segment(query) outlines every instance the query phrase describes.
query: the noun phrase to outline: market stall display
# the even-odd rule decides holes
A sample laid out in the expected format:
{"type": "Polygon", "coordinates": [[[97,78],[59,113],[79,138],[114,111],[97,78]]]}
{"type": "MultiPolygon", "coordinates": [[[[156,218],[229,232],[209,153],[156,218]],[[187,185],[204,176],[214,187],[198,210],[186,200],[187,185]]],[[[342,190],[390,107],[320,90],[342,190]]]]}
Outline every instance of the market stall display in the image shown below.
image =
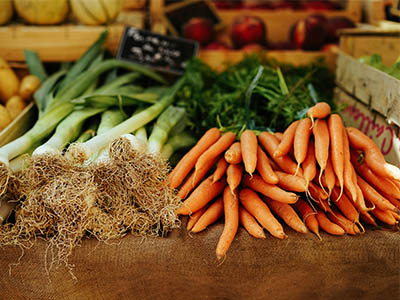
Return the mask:
{"type": "MultiPolygon", "coordinates": [[[[15,119],[0,133],[0,237],[3,296],[13,298],[55,298],[62,294],[65,299],[109,297],[135,298],[264,298],[266,294],[277,299],[342,298],[384,299],[393,298],[398,289],[400,186],[398,65],[397,32],[357,28],[335,31],[342,27],[354,27],[360,20],[360,3],[349,1],[276,1],[267,5],[265,1],[239,1],[231,8],[232,1],[189,1],[185,4],[195,4],[201,14],[217,14],[213,25],[194,15],[175,15],[176,1],[153,0],[116,2],[94,10],[99,16],[80,15],[81,24],[37,25],[16,25],[12,42],[6,44],[0,68],[0,76],[15,71],[15,84],[0,85],[0,100],[17,109],[19,98],[34,100],[18,114],[6,112],[15,119]],[[15,42],[21,31],[68,30],[68,37],[57,47],[64,47],[57,59],[53,48],[43,49],[43,39],[15,42]],[[120,8],[139,10],[147,20],[137,27],[120,19],[124,10],[114,22],[111,10],[117,14],[120,8]],[[273,27],[285,21],[285,27],[292,27],[292,47],[277,46],[285,34],[273,27]],[[177,54],[186,43],[197,49],[196,39],[200,49],[197,57],[180,59],[177,54]],[[160,59],[176,55],[179,71],[164,68],[160,59]],[[330,41],[336,40],[340,31],[340,48],[322,49],[330,32],[330,41]],[[174,34],[188,38],[170,49],[167,43],[174,34]],[[88,25],[95,20],[109,22],[106,26],[88,25]],[[378,47],[370,47],[368,38],[381,41],[378,47]],[[76,29],[77,44],[71,43],[70,34],[76,29]],[[138,39],[136,44],[127,43],[134,36],[138,39]],[[131,54],[152,53],[138,58],[131,54]],[[336,24],[328,31],[330,21],[336,24]],[[107,12],[103,21],[99,14],[107,12]],[[243,19],[233,22],[241,14],[243,19]]],[[[67,8],[86,14],[84,6],[93,0],[76,0],[67,8]]],[[[15,15],[11,22],[0,28],[0,37],[16,23],[15,15]]]]}

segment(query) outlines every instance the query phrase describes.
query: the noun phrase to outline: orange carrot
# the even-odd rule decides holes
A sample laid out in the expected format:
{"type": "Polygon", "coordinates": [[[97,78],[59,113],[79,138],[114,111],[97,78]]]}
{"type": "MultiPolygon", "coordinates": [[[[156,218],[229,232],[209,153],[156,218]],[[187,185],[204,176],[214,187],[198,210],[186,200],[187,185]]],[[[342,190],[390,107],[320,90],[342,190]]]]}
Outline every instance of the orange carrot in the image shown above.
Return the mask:
{"type": "Polygon", "coordinates": [[[393,215],[391,211],[387,210],[382,210],[378,208],[376,208],[370,212],[379,220],[389,225],[393,225],[392,226],[397,224],[396,218],[393,215]]]}
{"type": "Polygon", "coordinates": [[[224,134],[219,138],[219,139],[202,154],[200,156],[197,161],[195,165],[195,169],[193,181],[196,181],[197,174],[208,164],[210,160],[212,160],[216,158],[228,148],[235,140],[236,139],[236,135],[232,132],[228,132],[224,134]]]}
{"type": "MultiPolygon", "coordinates": [[[[297,127],[294,137],[293,146],[294,156],[297,163],[297,167],[296,171],[299,168],[301,163],[303,163],[306,157],[308,149],[309,141],[311,133],[311,120],[307,118],[301,120],[300,121],[297,127]]],[[[297,171],[296,172],[295,174],[297,174],[297,171]]]]}
{"type": "Polygon", "coordinates": [[[332,163],[330,158],[328,158],[327,164],[325,169],[324,172],[324,177],[326,185],[328,189],[328,195],[330,196],[332,191],[335,186],[336,182],[336,176],[333,169],[332,163]]]}
{"type": "Polygon", "coordinates": [[[225,220],[224,228],[222,233],[218,241],[216,249],[216,255],[218,260],[222,259],[226,254],[236,234],[239,224],[239,200],[236,192],[234,195],[230,192],[229,186],[226,186],[223,193],[223,201],[225,220]]]}
{"type": "Polygon", "coordinates": [[[328,195],[326,191],[325,191],[317,185],[311,182],[309,185],[309,195],[314,199],[320,199],[324,200],[328,199],[328,195]]]}
{"type": "Polygon", "coordinates": [[[387,194],[396,198],[400,198],[400,191],[397,187],[393,182],[393,181],[388,178],[383,177],[379,177],[364,163],[360,163],[358,160],[358,155],[355,151],[351,151],[351,161],[353,165],[359,174],[370,184],[375,188],[381,192],[385,192],[387,194]]]}
{"type": "Polygon", "coordinates": [[[353,166],[351,162],[350,150],[347,132],[343,126],[343,145],[344,167],[344,187],[349,191],[351,195],[351,199],[356,202],[357,196],[357,190],[356,186],[357,184],[356,180],[354,180],[353,176],[353,172],[355,172],[353,166]]]}
{"type": "Polygon", "coordinates": [[[241,148],[240,142],[234,142],[225,153],[224,156],[226,161],[230,164],[237,164],[241,162],[242,161],[242,157],[241,148]]]}
{"type": "Polygon", "coordinates": [[[316,218],[317,218],[319,225],[324,231],[330,234],[335,235],[343,235],[346,233],[345,232],[342,227],[330,221],[326,215],[321,210],[317,210],[316,218]]]}
{"type": "Polygon", "coordinates": [[[262,178],[258,175],[253,175],[251,178],[249,174],[245,174],[243,178],[243,184],[248,187],[249,187],[258,192],[274,200],[279,201],[284,203],[293,204],[298,200],[299,196],[294,193],[288,192],[278,187],[279,186],[269,184],[262,180],[262,178]]]}
{"type": "Polygon", "coordinates": [[[307,233],[308,231],[306,226],[303,222],[299,217],[293,208],[289,204],[283,203],[269,199],[269,198],[265,197],[264,200],[273,212],[278,216],[284,220],[287,225],[296,231],[302,233],[307,233]]]}
{"type": "Polygon", "coordinates": [[[359,187],[360,187],[365,198],[366,199],[375,205],[377,209],[384,210],[390,210],[395,211],[397,210],[395,206],[388,201],[388,200],[384,198],[371,186],[363,179],[358,175],[357,176],[357,182],[359,187]]]}
{"type": "Polygon", "coordinates": [[[225,174],[226,170],[228,166],[228,164],[224,158],[225,157],[221,157],[218,161],[216,168],[213,174],[213,182],[215,182],[221,179],[225,174]]]}
{"type": "Polygon", "coordinates": [[[385,193],[386,192],[381,192],[381,195],[394,205],[394,206],[400,210],[400,200],[392,196],[385,193]]]}
{"type": "Polygon", "coordinates": [[[258,195],[253,190],[249,189],[241,189],[239,197],[240,197],[240,201],[250,214],[252,214],[263,227],[275,237],[282,239],[287,238],[287,236],[284,232],[282,225],[278,221],[273,215],[270,210],[266,203],[260,199],[258,195]]]}
{"type": "Polygon", "coordinates": [[[330,142],[329,131],[328,126],[326,120],[322,119],[317,119],[313,128],[313,132],[315,144],[315,157],[317,162],[320,167],[319,183],[322,188],[321,178],[322,174],[326,167],[329,155],[329,150],[330,142]]]}
{"type": "Polygon", "coordinates": [[[297,128],[300,121],[298,120],[291,123],[284,132],[281,140],[278,146],[273,155],[275,157],[280,157],[289,153],[293,145],[294,137],[297,128]]]}
{"type": "Polygon", "coordinates": [[[266,238],[265,234],[262,228],[258,223],[256,220],[244,207],[240,206],[239,209],[239,218],[240,222],[250,235],[256,238],[266,238]]]}
{"type": "MultiPolygon", "coordinates": [[[[359,213],[355,207],[354,206],[351,200],[349,200],[349,199],[345,193],[344,193],[341,198],[337,201],[335,203],[336,205],[346,218],[353,222],[358,223],[359,223],[359,213]]],[[[334,188],[332,192],[333,197],[336,198],[339,196],[340,192],[338,188],[334,188]]]]}
{"type": "Polygon", "coordinates": [[[274,132],[274,136],[278,139],[279,142],[281,142],[283,137],[283,133],[279,132],[274,132]]]}
{"type": "Polygon", "coordinates": [[[315,217],[316,214],[309,204],[307,204],[304,200],[300,199],[294,204],[295,209],[299,212],[299,213],[302,217],[303,221],[310,230],[311,231],[318,236],[318,237],[321,241],[321,237],[319,233],[319,225],[316,216],[315,217]]]}
{"type": "MultiPolygon", "coordinates": [[[[275,157],[277,158],[272,157],[274,152],[275,152],[279,144],[279,142],[275,136],[268,132],[262,132],[258,137],[259,141],[264,148],[270,156],[276,163],[279,167],[283,171],[290,174],[294,174],[296,173],[297,165],[288,155],[284,155],[281,157],[275,157]]],[[[304,171],[300,168],[298,171],[298,175],[302,175],[304,171]]]]}
{"type": "Polygon", "coordinates": [[[306,182],[304,178],[299,176],[295,175],[288,174],[280,171],[276,171],[275,173],[278,177],[279,181],[277,185],[283,189],[287,191],[298,192],[305,192],[306,188],[306,182]]]}
{"type": "Polygon", "coordinates": [[[187,223],[187,231],[190,231],[193,227],[198,221],[204,212],[207,208],[207,206],[205,206],[199,210],[191,215],[189,217],[187,223]]]}
{"type": "MultiPolygon", "coordinates": [[[[332,212],[328,212],[327,214],[332,222],[340,226],[347,234],[354,235],[358,234],[362,231],[357,227],[356,223],[352,222],[346,218],[335,209],[332,209],[332,212]]],[[[364,233],[365,231],[361,224],[362,230],[364,233]]]]}
{"type": "Polygon", "coordinates": [[[183,156],[183,157],[178,163],[169,175],[169,186],[172,188],[176,188],[182,183],[186,176],[195,165],[198,158],[212,145],[220,138],[220,131],[216,128],[211,128],[202,136],[193,148],[183,156]]]}
{"type": "Polygon", "coordinates": [[[221,180],[214,183],[212,181],[212,175],[207,178],[198,186],[196,188],[189,196],[181,205],[177,210],[176,213],[182,215],[188,215],[197,211],[203,207],[222,192],[226,183],[224,179],[221,180]]]}
{"type": "Polygon", "coordinates": [[[256,168],[260,175],[263,179],[266,182],[272,184],[277,184],[279,180],[277,176],[271,166],[270,160],[269,159],[265,153],[261,148],[262,147],[258,146],[257,151],[257,164],[256,168]]]}
{"type": "Polygon", "coordinates": [[[394,218],[398,221],[400,221],[400,214],[395,212],[391,212],[394,218]]]}
{"type": "Polygon", "coordinates": [[[393,165],[386,162],[383,155],[380,151],[378,147],[373,140],[357,129],[352,127],[347,127],[347,131],[349,139],[351,146],[364,152],[365,159],[365,163],[369,166],[374,173],[380,176],[385,177],[389,177],[396,180],[400,180],[400,169],[393,165]]]}
{"type": "Polygon", "coordinates": [[[180,188],[177,195],[181,199],[185,199],[190,192],[204,179],[204,177],[210,169],[214,166],[218,159],[218,157],[213,158],[208,161],[207,161],[203,168],[197,173],[197,176],[195,180],[194,176],[195,172],[192,172],[190,176],[188,178],[183,184],[180,188]]]}
{"type": "Polygon", "coordinates": [[[331,114],[328,120],[328,126],[330,134],[330,138],[331,142],[330,144],[331,148],[331,160],[333,169],[338,179],[340,187],[340,191],[339,199],[342,194],[344,186],[344,141],[343,130],[344,126],[341,117],[337,114],[331,114]]]}
{"type": "Polygon", "coordinates": [[[364,211],[360,211],[360,216],[363,221],[368,224],[372,225],[376,227],[377,225],[377,224],[374,219],[368,212],[364,211]]]}
{"type": "Polygon", "coordinates": [[[218,199],[208,207],[200,217],[196,223],[191,230],[193,232],[197,233],[204,230],[205,229],[210,225],[217,221],[221,216],[223,214],[224,206],[222,197],[218,197],[218,199]]]}
{"type": "Polygon", "coordinates": [[[331,109],[329,104],[325,102],[318,102],[313,106],[309,108],[307,112],[307,116],[311,119],[313,126],[314,124],[314,119],[317,118],[321,119],[325,118],[331,113],[331,109]]]}
{"type": "Polygon", "coordinates": [[[240,138],[240,142],[243,162],[245,167],[245,171],[251,175],[253,174],[256,168],[257,162],[257,152],[258,144],[257,137],[254,131],[246,129],[241,135],[240,138]]]}
{"type": "Polygon", "coordinates": [[[308,194],[308,187],[309,185],[315,177],[317,173],[316,164],[315,152],[314,143],[310,140],[308,148],[308,150],[306,158],[302,164],[304,173],[303,176],[306,181],[306,187],[305,189],[308,194]]]}
{"type": "Polygon", "coordinates": [[[241,181],[243,173],[243,168],[241,164],[230,164],[227,169],[226,174],[227,172],[227,182],[229,186],[232,193],[233,195],[235,190],[238,187],[241,181]]]}

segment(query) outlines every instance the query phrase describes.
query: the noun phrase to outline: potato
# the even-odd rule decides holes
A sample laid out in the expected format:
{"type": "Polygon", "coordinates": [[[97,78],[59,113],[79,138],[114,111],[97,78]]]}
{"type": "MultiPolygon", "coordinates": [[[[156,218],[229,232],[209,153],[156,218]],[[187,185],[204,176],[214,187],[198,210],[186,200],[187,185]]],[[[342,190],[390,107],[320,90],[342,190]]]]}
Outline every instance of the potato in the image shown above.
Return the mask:
{"type": "Polygon", "coordinates": [[[4,106],[0,104],[0,131],[1,131],[8,126],[8,124],[12,122],[12,119],[8,111],[4,106]]]}
{"type": "Polygon", "coordinates": [[[4,103],[13,96],[17,94],[19,89],[19,86],[20,82],[16,74],[8,65],[4,60],[0,60],[0,100],[4,103]]]}
{"type": "Polygon", "coordinates": [[[33,75],[28,75],[24,77],[23,76],[19,89],[19,95],[25,100],[26,100],[30,99],[33,93],[39,88],[40,84],[40,80],[37,76],[33,75]]]}
{"type": "Polygon", "coordinates": [[[17,95],[16,96],[12,96],[6,103],[6,109],[8,110],[9,114],[13,120],[23,111],[26,105],[24,100],[23,100],[21,96],[17,95]]]}

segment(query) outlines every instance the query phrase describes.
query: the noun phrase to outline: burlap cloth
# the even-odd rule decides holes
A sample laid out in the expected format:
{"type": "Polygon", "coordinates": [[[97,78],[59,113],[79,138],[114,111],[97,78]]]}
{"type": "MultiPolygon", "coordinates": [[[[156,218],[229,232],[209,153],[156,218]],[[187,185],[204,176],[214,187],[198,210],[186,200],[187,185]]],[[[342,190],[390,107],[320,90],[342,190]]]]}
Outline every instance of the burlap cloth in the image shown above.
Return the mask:
{"type": "Polygon", "coordinates": [[[265,240],[256,240],[240,229],[223,263],[219,264],[215,257],[215,247],[223,226],[219,223],[202,233],[190,237],[184,229],[173,231],[167,238],[143,239],[129,235],[121,240],[119,244],[107,245],[92,239],[84,241],[81,247],[76,249],[70,259],[75,266],[73,271],[78,280],[74,281],[65,268],[50,271],[49,277],[45,272],[44,264],[45,242],[39,240],[34,247],[26,251],[18,266],[12,268],[11,277],[8,272],[9,264],[17,261],[21,251],[17,248],[0,248],[0,299],[208,299],[393,299],[400,299],[400,233],[386,230],[368,230],[365,235],[334,237],[322,233],[323,241],[319,241],[313,234],[298,234],[286,228],[289,238],[283,241],[270,237],[265,240]]]}

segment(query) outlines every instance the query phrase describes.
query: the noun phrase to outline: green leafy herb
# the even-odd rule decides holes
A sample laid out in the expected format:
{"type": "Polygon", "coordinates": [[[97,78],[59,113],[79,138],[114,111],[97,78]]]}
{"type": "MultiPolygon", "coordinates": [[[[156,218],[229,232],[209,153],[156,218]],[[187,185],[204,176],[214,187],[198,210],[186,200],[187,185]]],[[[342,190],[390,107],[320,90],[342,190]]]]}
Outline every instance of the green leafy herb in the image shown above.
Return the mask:
{"type": "Polygon", "coordinates": [[[326,101],[334,108],[332,100],[333,94],[334,76],[328,69],[322,60],[305,66],[297,67],[253,55],[248,55],[239,63],[229,66],[224,72],[218,73],[197,58],[192,59],[188,64],[185,75],[186,83],[177,95],[177,105],[184,107],[188,113],[190,129],[199,137],[210,127],[220,127],[224,130],[230,130],[238,132],[245,127],[255,130],[268,130],[282,131],[293,121],[303,117],[308,108],[315,104],[313,97],[318,97],[318,101],[326,101]],[[313,87],[313,93],[308,87],[309,83],[313,87]]]}

